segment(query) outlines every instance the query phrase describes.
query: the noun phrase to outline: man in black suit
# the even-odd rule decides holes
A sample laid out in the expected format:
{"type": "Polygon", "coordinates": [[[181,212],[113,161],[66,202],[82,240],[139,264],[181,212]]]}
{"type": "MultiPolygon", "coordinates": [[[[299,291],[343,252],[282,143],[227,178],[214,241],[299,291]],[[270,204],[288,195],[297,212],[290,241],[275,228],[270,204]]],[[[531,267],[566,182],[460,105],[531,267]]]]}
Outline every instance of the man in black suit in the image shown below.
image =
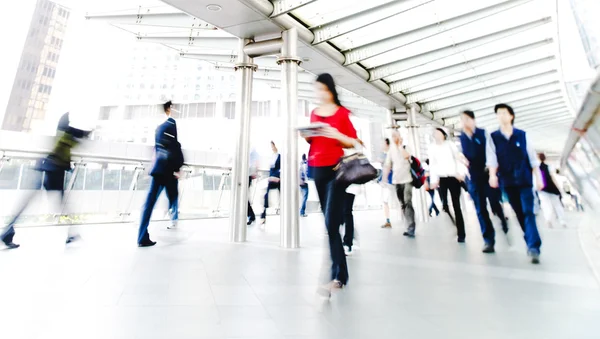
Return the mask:
{"type": "Polygon", "coordinates": [[[153,209],[160,193],[165,188],[169,202],[169,210],[171,214],[172,222],[171,228],[175,227],[178,219],[178,173],[184,161],[181,146],[177,139],[177,132],[176,121],[171,116],[172,102],[168,101],[163,106],[167,119],[166,121],[157,127],[155,135],[155,159],[150,173],[152,180],[142,215],[139,229],[138,242],[139,247],[155,246],[156,242],[150,240],[148,228],[153,209]]]}

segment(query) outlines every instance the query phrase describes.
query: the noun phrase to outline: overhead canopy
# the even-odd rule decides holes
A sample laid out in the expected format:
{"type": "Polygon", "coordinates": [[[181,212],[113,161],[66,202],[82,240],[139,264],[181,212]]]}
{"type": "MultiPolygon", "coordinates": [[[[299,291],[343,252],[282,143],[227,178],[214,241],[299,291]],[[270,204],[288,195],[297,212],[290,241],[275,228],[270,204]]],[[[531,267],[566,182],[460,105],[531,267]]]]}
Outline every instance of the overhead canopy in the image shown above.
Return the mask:
{"type": "MultiPolygon", "coordinates": [[[[340,86],[384,108],[404,111],[408,105],[417,105],[423,117],[450,128],[460,127],[459,113],[466,108],[474,110],[485,128],[495,126],[493,106],[501,101],[513,105],[517,115],[516,125],[524,127],[547,126],[542,131],[553,130],[552,135],[533,130],[537,143],[560,145],[569,131],[563,127],[573,118],[573,111],[567,98],[561,69],[556,17],[556,2],[547,0],[489,0],[467,1],[443,0],[344,0],[163,0],[168,4],[192,16],[193,20],[176,16],[178,28],[184,23],[195,26],[183,34],[162,34],[137,32],[139,39],[176,46],[184,56],[203,58],[217,62],[235,62],[235,44],[228,40],[228,36],[265,40],[277,36],[281,30],[296,27],[300,36],[299,56],[304,58],[303,68],[312,73],[330,72],[340,86]]],[[[139,27],[147,17],[135,16],[129,26],[139,27]]],[[[160,22],[160,15],[148,16],[152,23],[160,22]]]]}

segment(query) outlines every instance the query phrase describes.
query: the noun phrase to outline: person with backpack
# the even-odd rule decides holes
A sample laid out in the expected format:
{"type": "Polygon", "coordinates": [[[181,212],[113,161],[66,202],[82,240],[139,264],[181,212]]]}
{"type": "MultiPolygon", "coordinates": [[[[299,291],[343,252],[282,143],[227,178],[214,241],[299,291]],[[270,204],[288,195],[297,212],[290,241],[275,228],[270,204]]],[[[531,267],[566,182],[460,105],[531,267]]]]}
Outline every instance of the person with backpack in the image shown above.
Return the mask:
{"type": "Polygon", "coordinates": [[[466,159],[470,177],[468,184],[468,191],[474,203],[482,234],[484,241],[483,253],[495,253],[495,231],[487,207],[488,199],[492,208],[500,219],[504,233],[508,234],[508,225],[499,200],[498,196],[489,185],[489,173],[486,167],[486,151],[487,139],[491,137],[485,130],[477,127],[474,112],[469,110],[464,110],[461,115],[463,129],[460,137],[462,152],[466,159]]]}
{"type": "Polygon", "coordinates": [[[555,178],[546,162],[546,157],[544,153],[539,153],[538,156],[541,162],[540,166],[540,170],[543,181],[544,187],[539,193],[539,197],[543,214],[546,221],[549,227],[553,228],[553,220],[555,220],[564,227],[567,227],[564,217],[564,209],[560,199],[561,193],[558,187],[557,182],[558,182],[555,178]],[[557,219],[553,219],[555,215],[557,219]]]}
{"type": "MultiPolygon", "coordinates": [[[[434,135],[435,143],[431,144],[429,150],[431,190],[439,187],[440,196],[445,197],[450,192],[454,213],[454,220],[457,230],[457,243],[464,243],[466,238],[463,214],[461,209],[460,200],[462,186],[460,182],[464,182],[466,177],[466,169],[464,165],[461,161],[461,155],[456,146],[452,141],[448,140],[448,134],[441,128],[436,128],[434,135]]],[[[449,208],[446,199],[444,203],[443,210],[449,212],[449,208]]]]}
{"type": "Polygon", "coordinates": [[[392,183],[395,187],[397,196],[398,196],[407,226],[407,230],[402,234],[407,237],[414,238],[416,226],[415,219],[415,213],[412,202],[413,178],[411,174],[411,159],[416,159],[411,157],[409,152],[403,145],[403,140],[399,131],[395,130],[392,133],[392,141],[384,165],[383,174],[383,178],[386,178],[391,169],[393,172],[392,179],[392,183]]]}
{"type": "Polygon", "coordinates": [[[137,242],[139,247],[148,247],[153,246],[157,243],[150,239],[148,228],[153,209],[161,192],[165,189],[169,202],[169,210],[171,215],[172,223],[168,228],[175,228],[178,220],[178,181],[180,168],[183,166],[184,160],[180,144],[177,138],[177,128],[175,119],[171,117],[172,102],[169,101],[162,105],[167,118],[162,124],[157,127],[155,134],[155,157],[153,165],[150,172],[152,179],[142,214],[139,229],[137,242]]]}

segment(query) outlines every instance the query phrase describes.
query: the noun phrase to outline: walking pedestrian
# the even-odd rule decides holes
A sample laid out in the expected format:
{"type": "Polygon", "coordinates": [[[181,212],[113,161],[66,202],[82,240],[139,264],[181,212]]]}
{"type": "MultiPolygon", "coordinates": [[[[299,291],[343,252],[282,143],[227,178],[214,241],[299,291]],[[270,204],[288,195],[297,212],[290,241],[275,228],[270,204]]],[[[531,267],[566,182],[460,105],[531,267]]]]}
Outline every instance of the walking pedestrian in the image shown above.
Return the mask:
{"type": "Polygon", "coordinates": [[[300,165],[300,187],[302,194],[302,199],[300,213],[301,217],[307,217],[306,211],[306,207],[308,198],[309,191],[308,180],[308,164],[306,154],[302,154],[302,159],[300,165]]]}
{"type": "Polygon", "coordinates": [[[564,218],[564,209],[560,199],[561,193],[557,184],[558,180],[555,179],[554,173],[546,163],[546,157],[544,153],[539,153],[538,156],[541,162],[540,169],[544,187],[539,193],[541,208],[548,227],[552,228],[554,221],[556,221],[565,228],[567,225],[564,218]]]}
{"type": "Polygon", "coordinates": [[[137,242],[139,247],[146,247],[153,246],[157,243],[150,239],[148,228],[153,209],[160,194],[165,189],[169,203],[169,210],[171,217],[171,225],[167,228],[172,229],[177,227],[178,217],[178,181],[180,168],[183,166],[184,160],[180,144],[177,137],[177,128],[175,119],[171,115],[173,102],[169,101],[163,104],[163,109],[167,118],[165,122],[158,126],[155,133],[155,158],[150,173],[151,177],[151,183],[142,213],[139,229],[137,242]]]}
{"type": "Polygon", "coordinates": [[[538,191],[542,188],[543,184],[539,168],[539,163],[534,148],[525,131],[514,128],[515,113],[512,107],[506,104],[497,104],[494,109],[497,115],[500,127],[497,131],[493,132],[487,146],[487,165],[490,171],[490,177],[489,182],[491,187],[501,187],[506,194],[511,205],[524,232],[530,258],[533,264],[539,264],[540,250],[542,242],[538,232],[534,207],[533,179],[535,174],[538,191]]]}
{"type": "Polygon", "coordinates": [[[270,191],[275,189],[280,192],[280,172],[281,164],[280,166],[281,157],[275,144],[272,140],[271,143],[271,148],[273,153],[271,165],[269,173],[268,184],[266,192],[264,198],[264,209],[261,215],[261,223],[264,225],[266,221],[267,208],[269,207],[269,195],[270,191]]]}

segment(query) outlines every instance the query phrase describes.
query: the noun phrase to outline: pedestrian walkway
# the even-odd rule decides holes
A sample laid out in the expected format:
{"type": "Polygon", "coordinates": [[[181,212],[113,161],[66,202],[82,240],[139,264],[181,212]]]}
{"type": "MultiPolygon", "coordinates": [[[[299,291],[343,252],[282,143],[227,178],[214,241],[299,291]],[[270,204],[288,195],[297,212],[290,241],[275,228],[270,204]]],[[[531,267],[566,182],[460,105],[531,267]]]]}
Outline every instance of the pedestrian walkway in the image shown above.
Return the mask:
{"type": "Polygon", "coordinates": [[[543,229],[542,265],[530,265],[520,233],[513,220],[513,249],[509,248],[502,234],[498,235],[497,254],[481,254],[482,241],[473,212],[467,220],[467,244],[456,244],[455,229],[444,216],[418,228],[415,240],[402,237],[403,227],[398,223],[391,229],[379,229],[381,211],[357,213],[358,247],[349,261],[350,279],[347,288],[334,294],[330,302],[324,302],[315,296],[325,237],[321,215],[301,219],[302,249],[286,250],[279,248],[278,217],[269,218],[264,232],[258,225],[250,229],[247,244],[228,243],[228,221],[224,219],[182,221],[177,231],[166,231],[167,223],[153,223],[149,230],[159,245],[152,248],[138,248],[135,243],[137,227],[129,224],[91,225],[81,228],[84,241],[66,249],[63,244],[66,228],[48,227],[19,229],[20,249],[0,252],[0,292],[1,338],[167,338],[172,339],[215,338],[307,339],[358,338],[531,339],[597,338],[600,331],[600,289],[580,245],[577,221],[581,214],[568,214],[570,229],[543,229]]]}

